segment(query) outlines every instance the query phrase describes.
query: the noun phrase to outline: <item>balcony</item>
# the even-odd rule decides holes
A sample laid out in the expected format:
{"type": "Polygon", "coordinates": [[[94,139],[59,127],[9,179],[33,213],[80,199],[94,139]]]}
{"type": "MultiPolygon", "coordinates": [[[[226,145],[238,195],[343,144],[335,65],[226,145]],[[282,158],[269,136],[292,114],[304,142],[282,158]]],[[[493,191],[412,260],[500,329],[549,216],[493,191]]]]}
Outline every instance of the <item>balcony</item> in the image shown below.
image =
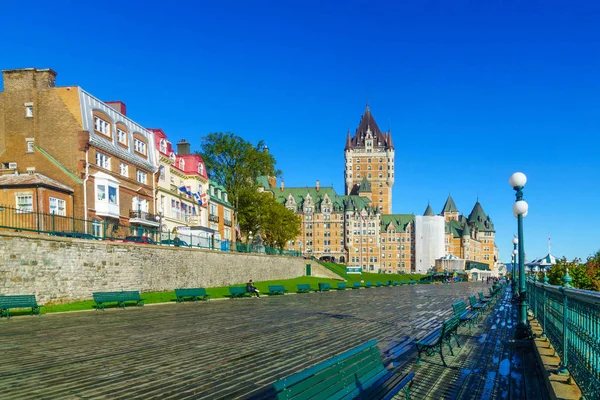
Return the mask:
{"type": "Polygon", "coordinates": [[[230,220],[224,219],[224,221],[223,221],[225,226],[227,226],[231,227],[232,225],[232,221],[230,220]]]}
{"type": "Polygon", "coordinates": [[[130,210],[129,214],[130,220],[130,224],[137,224],[151,226],[155,227],[159,227],[160,223],[157,215],[153,214],[143,211],[136,211],[130,210]]]}
{"type": "Polygon", "coordinates": [[[208,220],[212,222],[218,223],[219,221],[219,217],[216,215],[209,215],[208,220]]]}

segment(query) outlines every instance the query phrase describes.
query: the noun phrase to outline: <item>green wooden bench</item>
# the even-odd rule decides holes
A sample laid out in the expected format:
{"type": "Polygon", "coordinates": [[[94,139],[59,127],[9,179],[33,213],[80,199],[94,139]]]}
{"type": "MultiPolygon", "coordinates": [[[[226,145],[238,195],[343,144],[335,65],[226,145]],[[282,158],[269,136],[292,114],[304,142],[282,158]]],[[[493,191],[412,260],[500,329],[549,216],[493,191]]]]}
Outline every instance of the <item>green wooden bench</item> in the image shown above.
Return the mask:
{"type": "Polygon", "coordinates": [[[400,283],[400,285],[404,285],[407,283],[403,280],[401,280],[400,283]]]}
{"type": "Polygon", "coordinates": [[[331,287],[329,283],[324,283],[320,282],[318,283],[319,291],[322,292],[326,292],[330,290],[331,288],[331,287]]]}
{"type": "Polygon", "coordinates": [[[229,291],[230,295],[229,293],[230,298],[242,298],[249,297],[252,295],[251,294],[247,292],[245,287],[234,286],[232,287],[228,287],[229,291]]]}
{"type": "Polygon", "coordinates": [[[399,281],[395,280],[394,279],[393,284],[394,286],[398,286],[399,285],[399,281]]]}
{"type": "Polygon", "coordinates": [[[285,285],[270,285],[268,286],[269,292],[266,294],[271,295],[284,295],[287,291],[284,286],[285,285]]]}
{"type": "Polygon", "coordinates": [[[309,284],[297,284],[297,293],[309,293],[311,290],[311,288],[309,284]]]}
{"type": "Polygon", "coordinates": [[[337,286],[337,290],[346,290],[347,287],[346,283],[338,283],[337,286]]]}
{"type": "Polygon", "coordinates": [[[409,281],[408,279],[408,284],[411,285],[413,285],[417,283],[415,280],[410,279],[409,281]]]}
{"type": "Polygon", "coordinates": [[[376,287],[382,287],[383,286],[382,282],[378,281],[377,283],[376,281],[376,287]]]}
{"type": "Polygon", "coordinates": [[[370,288],[372,287],[372,283],[370,282],[366,282],[365,285],[366,288],[370,288]]]}
{"type": "Polygon", "coordinates": [[[483,293],[484,292],[478,292],[478,298],[480,303],[486,303],[491,302],[491,298],[486,298],[483,293]]]}
{"type": "Polygon", "coordinates": [[[416,344],[418,352],[418,358],[417,365],[419,365],[421,360],[421,354],[424,353],[428,356],[432,356],[436,351],[439,352],[443,365],[447,367],[443,354],[443,345],[445,344],[449,347],[451,355],[454,356],[451,342],[451,338],[454,337],[458,347],[461,347],[457,335],[457,331],[460,321],[459,316],[454,316],[443,322],[441,327],[427,335],[427,336],[417,342],[416,344]]]}
{"type": "Polygon", "coordinates": [[[0,295],[0,317],[4,316],[8,319],[10,319],[9,309],[27,308],[31,308],[31,315],[37,314],[39,317],[40,313],[40,308],[36,301],[35,295],[0,295]]]}
{"type": "Polygon", "coordinates": [[[141,299],[139,291],[120,291],[118,292],[94,292],[93,295],[96,310],[102,310],[104,311],[106,303],[117,303],[117,307],[125,308],[127,302],[135,302],[137,306],[143,306],[145,302],[141,299]]]}
{"type": "Polygon", "coordinates": [[[278,400],[291,399],[297,400],[320,399],[390,399],[403,390],[406,399],[410,399],[410,387],[415,373],[399,374],[387,370],[384,366],[376,341],[370,341],[320,363],[277,381],[272,386],[278,400]]]}
{"type": "Polygon", "coordinates": [[[361,283],[359,282],[354,282],[352,288],[353,289],[360,289],[361,287],[361,283]]]}
{"type": "Polygon", "coordinates": [[[468,298],[472,310],[480,310],[483,312],[485,312],[487,307],[486,304],[482,303],[479,303],[476,298],[475,295],[470,295],[468,298]]]}
{"type": "Polygon", "coordinates": [[[468,325],[469,334],[473,333],[472,332],[472,327],[475,322],[478,322],[479,313],[474,311],[467,310],[466,303],[462,300],[452,304],[453,311],[455,315],[459,316],[460,320],[460,325],[468,325]]]}
{"type": "Polygon", "coordinates": [[[179,304],[179,302],[184,302],[185,298],[189,298],[193,301],[203,300],[210,300],[210,295],[207,293],[205,288],[177,288],[173,291],[175,291],[176,300],[179,304]]]}

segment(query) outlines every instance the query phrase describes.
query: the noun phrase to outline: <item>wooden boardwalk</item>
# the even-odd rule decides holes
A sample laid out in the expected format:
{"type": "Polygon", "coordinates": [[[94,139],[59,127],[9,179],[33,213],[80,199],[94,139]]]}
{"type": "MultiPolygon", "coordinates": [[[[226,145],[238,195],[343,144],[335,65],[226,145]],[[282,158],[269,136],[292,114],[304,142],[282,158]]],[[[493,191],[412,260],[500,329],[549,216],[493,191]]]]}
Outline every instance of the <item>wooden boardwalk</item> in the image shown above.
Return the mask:
{"type": "Polygon", "coordinates": [[[514,307],[506,300],[499,301],[495,313],[480,324],[471,337],[463,328],[460,337],[462,347],[455,356],[446,357],[449,366],[444,369],[438,356],[424,358],[420,366],[416,366],[416,351],[412,343],[432,330],[451,314],[451,303],[488,287],[479,283],[448,285],[421,285],[280,296],[270,298],[215,301],[208,303],[169,304],[100,312],[84,312],[13,318],[9,321],[0,320],[0,399],[231,399],[269,395],[267,387],[274,381],[372,339],[378,340],[388,366],[402,372],[414,371],[416,375],[413,387],[415,399],[497,399],[545,396],[536,379],[523,379],[522,368],[534,369],[521,350],[514,352],[510,340],[515,324],[514,307]]]}

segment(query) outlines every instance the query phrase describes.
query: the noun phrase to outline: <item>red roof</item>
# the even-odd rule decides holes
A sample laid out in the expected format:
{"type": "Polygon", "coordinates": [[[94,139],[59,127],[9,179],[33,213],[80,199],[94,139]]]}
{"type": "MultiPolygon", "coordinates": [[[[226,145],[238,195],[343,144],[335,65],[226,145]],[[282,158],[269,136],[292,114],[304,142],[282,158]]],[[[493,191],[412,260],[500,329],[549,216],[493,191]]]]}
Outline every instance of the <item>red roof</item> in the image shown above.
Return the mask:
{"type": "Polygon", "coordinates": [[[195,154],[179,155],[174,152],[171,142],[167,140],[167,136],[161,128],[146,128],[154,133],[155,141],[157,150],[162,154],[168,157],[175,153],[175,163],[171,166],[185,173],[191,175],[199,175],[208,180],[208,177],[205,164],[201,156],[195,154]],[[160,150],[160,144],[161,140],[166,140],[166,153],[160,150]],[[180,160],[184,159],[184,169],[179,168],[180,160]],[[198,174],[198,165],[202,163],[202,173],[198,174]]]}

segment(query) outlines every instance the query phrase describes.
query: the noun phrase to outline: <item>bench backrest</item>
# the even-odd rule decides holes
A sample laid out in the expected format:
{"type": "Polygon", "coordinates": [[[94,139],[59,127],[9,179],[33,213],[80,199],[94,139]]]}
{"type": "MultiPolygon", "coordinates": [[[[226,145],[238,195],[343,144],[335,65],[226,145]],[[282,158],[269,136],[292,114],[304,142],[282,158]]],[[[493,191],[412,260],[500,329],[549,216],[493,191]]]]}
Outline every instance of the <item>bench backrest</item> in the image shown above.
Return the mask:
{"type": "Polygon", "coordinates": [[[323,283],[321,282],[317,285],[319,285],[319,289],[321,290],[326,289],[330,289],[330,284],[328,283],[323,283]]]}
{"type": "Polygon", "coordinates": [[[354,282],[353,285],[355,287],[361,287],[361,286],[360,282],[354,282]]]}
{"type": "Polygon", "coordinates": [[[101,303],[102,302],[128,301],[136,301],[141,300],[139,291],[121,291],[117,292],[94,292],[93,295],[94,301],[101,303]]]}
{"type": "Polygon", "coordinates": [[[345,289],[346,287],[346,283],[339,283],[338,282],[337,287],[341,289],[345,289]]]}
{"type": "Polygon", "coordinates": [[[480,300],[484,300],[485,298],[484,294],[482,293],[484,292],[478,292],[479,298],[480,300]]]}
{"type": "Polygon", "coordinates": [[[206,290],[205,288],[177,288],[176,290],[175,288],[175,293],[176,297],[190,297],[201,296],[205,296],[207,295],[206,290]]]}
{"type": "Polygon", "coordinates": [[[448,333],[458,329],[458,328],[460,321],[460,315],[456,315],[443,322],[442,327],[442,337],[448,333]]]}
{"type": "Polygon", "coordinates": [[[351,398],[355,397],[387,373],[383,365],[378,346],[376,341],[370,341],[364,344],[347,351],[316,365],[285,378],[279,380],[273,384],[278,399],[302,399],[317,398],[321,399],[336,398],[351,398]]]}
{"type": "Polygon", "coordinates": [[[297,284],[297,289],[300,290],[310,290],[310,285],[308,284],[297,284]]]}
{"type": "Polygon", "coordinates": [[[284,292],[285,290],[285,289],[284,285],[269,285],[268,288],[270,292],[284,292]]]}
{"type": "Polygon", "coordinates": [[[454,315],[459,315],[459,316],[467,312],[467,310],[465,302],[462,300],[452,304],[454,315]]]}
{"type": "Polygon", "coordinates": [[[0,297],[0,309],[7,308],[22,308],[37,307],[37,303],[36,300],[35,295],[4,295],[0,297]]]}
{"type": "Polygon", "coordinates": [[[478,305],[478,302],[475,296],[476,295],[470,295],[469,298],[470,305],[473,306],[478,305]]]}
{"type": "Polygon", "coordinates": [[[400,284],[402,285],[406,284],[406,282],[402,280],[401,282],[400,280],[400,284]]]}
{"type": "Polygon", "coordinates": [[[365,285],[367,287],[371,287],[372,285],[372,283],[370,282],[366,282],[365,285]]]}
{"type": "Polygon", "coordinates": [[[246,289],[245,287],[241,287],[235,286],[237,287],[229,287],[229,290],[230,294],[244,294],[246,293],[246,289]]]}
{"type": "Polygon", "coordinates": [[[376,286],[382,286],[383,285],[382,282],[378,281],[377,283],[376,281],[376,286]]]}

